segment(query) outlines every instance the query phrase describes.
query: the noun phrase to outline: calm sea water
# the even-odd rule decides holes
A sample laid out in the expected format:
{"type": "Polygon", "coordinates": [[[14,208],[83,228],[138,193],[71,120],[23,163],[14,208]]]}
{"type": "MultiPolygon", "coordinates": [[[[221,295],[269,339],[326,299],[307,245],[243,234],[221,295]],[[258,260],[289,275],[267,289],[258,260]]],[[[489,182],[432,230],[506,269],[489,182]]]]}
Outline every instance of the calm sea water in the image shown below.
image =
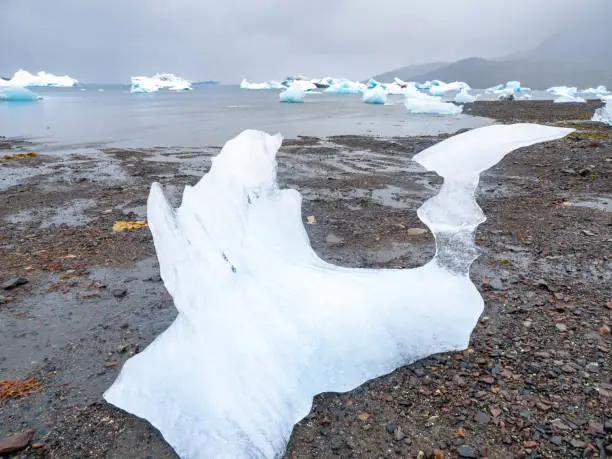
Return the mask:
{"type": "Polygon", "coordinates": [[[11,137],[25,137],[60,145],[94,144],[133,147],[221,145],[228,139],[247,128],[264,130],[271,133],[280,132],[284,137],[291,138],[298,135],[323,136],[346,134],[361,134],[387,136],[434,134],[490,124],[490,120],[463,115],[456,117],[443,117],[407,114],[402,96],[389,96],[389,104],[383,106],[364,104],[358,95],[310,94],[304,104],[283,104],[278,101],[278,91],[264,91],[242,90],[235,86],[195,86],[193,91],[177,93],[130,94],[128,85],[89,85],[82,88],[32,88],[45,99],[37,103],[0,103],[0,135],[11,137]]]}

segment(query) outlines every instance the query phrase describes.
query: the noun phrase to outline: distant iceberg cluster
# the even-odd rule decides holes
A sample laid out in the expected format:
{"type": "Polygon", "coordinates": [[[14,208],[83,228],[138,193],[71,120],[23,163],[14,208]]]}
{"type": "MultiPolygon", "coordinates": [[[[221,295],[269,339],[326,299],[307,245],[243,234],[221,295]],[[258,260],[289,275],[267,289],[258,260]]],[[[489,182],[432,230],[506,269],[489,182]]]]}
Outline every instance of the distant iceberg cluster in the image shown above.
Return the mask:
{"type": "Polygon", "coordinates": [[[15,87],[72,87],[78,84],[79,81],[67,75],[63,76],[58,76],[42,71],[35,75],[25,70],[21,69],[14,73],[13,77],[7,80],[0,78],[0,87],[6,87],[10,86],[15,87]]]}
{"type": "Polygon", "coordinates": [[[140,76],[132,77],[130,93],[150,93],[157,92],[161,90],[176,91],[187,91],[192,90],[192,83],[189,81],[169,73],[158,73],[151,77],[140,76]]]}
{"type": "Polygon", "coordinates": [[[523,94],[523,98],[529,98],[527,93],[531,92],[531,88],[521,86],[521,82],[512,80],[502,84],[489,88],[484,92],[491,93],[496,95],[498,99],[507,100],[512,100],[516,98],[519,94],[523,94]]]}
{"type": "Polygon", "coordinates": [[[8,86],[6,87],[0,87],[0,102],[31,102],[36,101],[42,99],[42,98],[26,88],[17,86],[8,86]]]}

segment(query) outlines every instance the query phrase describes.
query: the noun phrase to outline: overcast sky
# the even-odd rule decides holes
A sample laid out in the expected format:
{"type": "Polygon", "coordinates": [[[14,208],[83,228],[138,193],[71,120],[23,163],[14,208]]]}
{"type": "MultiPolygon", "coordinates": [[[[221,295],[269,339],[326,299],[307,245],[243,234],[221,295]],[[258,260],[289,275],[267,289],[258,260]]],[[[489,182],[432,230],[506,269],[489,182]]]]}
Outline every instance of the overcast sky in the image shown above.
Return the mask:
{"type": "Polygon", "coordinates": [[[192,80],[217,79],[226,82],[238,82],[243,77],[253,80],[280,79],[290,74],[301,73],[311,76],[343,76],[358,79],[406,65],[475,56],[496,57],[531,48],[549,36],[564,30],[571,22],[584,13],[612,17],[612,0],[312,0],[306,1],[274,0],[0,0],[0,75],[9,76],[20,67],[35,73],[41,69],[58,74],[68,74],[84,82],[129,82],[130,76],[170,72],[192,80]]]}

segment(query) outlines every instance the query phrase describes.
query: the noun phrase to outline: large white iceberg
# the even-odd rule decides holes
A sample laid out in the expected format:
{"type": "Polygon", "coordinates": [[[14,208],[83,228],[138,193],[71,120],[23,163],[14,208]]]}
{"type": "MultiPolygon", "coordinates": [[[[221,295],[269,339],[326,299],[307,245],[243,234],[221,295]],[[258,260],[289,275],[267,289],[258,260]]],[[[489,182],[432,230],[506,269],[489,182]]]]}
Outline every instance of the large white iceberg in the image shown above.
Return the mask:
{"type": "Polygon", "coordinates": [[[483,299],[469,278],[469,267],[477,255],[474,239],[475,228],[486,219],[474,196],[481,172],[489,168],[514,149],[565,136],[571,129],[529,125],[493,125],[456,136],[419,153],[414,160],[445,178],[440,192],[422,205],[417,214],[436,236],[437,254],[427,265],[414,269],[348,269],[322,261],[312,249],[301,219],[301,195],[295,190],[277,187],[275,156],[283,139],[257,131],[246,131],[228,142],[214,160],[210,171],[194,187],[186,186],[180,208],[172,209],[158,183],[153,184],[148,201],[148,219],[160,264],[161,277],[179,312],[175,322],[146,349],[127,361],[114,384],[104,393],[105,400],[154,424],[181,458],[273,458],[282,455],[293,426],[310,411],[313,396],[323,392],[343,392],[405,364],[433,353],[464,349],[483,309],[483,299]]]}
{"type": "Polygon", "coordinates": [[[606,96],[601,98],[605,104],[604,106],[596,110],[592,119],[594,121],[600,122],[612,126],[612,96],[606,96]]]}
{"type": "Polygon", "coordinates": [[[363,102],[370,104],[385,104],[387,101],[387,94],[385,90],[382,86],[379,85],[365,91],[363,95],[363,102]]]}
{"type": "Polygon", "coordinates": [[[135,93],[146,93],[157,92],[162,89],[173,91],[187,91],[192,90],[192,84],[191,82],[173,74],[165,73],[159,73],[151,77],[139,76],[131,77],[131,87],[130,92],[135,93]]]}
{"type": "Polygon", "coordinates": [[[304,102],[305,92],[299,85],[295,85],[288,88],[280,93],[279,96],[280,102],[293,103],[300,103],[304,102]]]}
{"type": "Polygon", "coordinates": [[[469,93],[467,89],[463,89],[455,95],[454,102],[457,103],[463,104],[468,103],[473,103],[476,99],[476,97],[470,94],[469,93]]]}
{"type": "Polygon", "coordinates": [[[77,80],[67,75],[63,76],[58,76],[42,71],[35,75],[25,70],[18,70],[9,81],[0,79],[0,86],[29,87],[71,87],[78,84],[77,80]]]}
{"type": "Polygon", "coordinates": [[[35,101],[43,99],[28,89],[23,87],[13,86],[9,86],[7,87],[0,87],[0,102],[28,102],[35,101]]]}

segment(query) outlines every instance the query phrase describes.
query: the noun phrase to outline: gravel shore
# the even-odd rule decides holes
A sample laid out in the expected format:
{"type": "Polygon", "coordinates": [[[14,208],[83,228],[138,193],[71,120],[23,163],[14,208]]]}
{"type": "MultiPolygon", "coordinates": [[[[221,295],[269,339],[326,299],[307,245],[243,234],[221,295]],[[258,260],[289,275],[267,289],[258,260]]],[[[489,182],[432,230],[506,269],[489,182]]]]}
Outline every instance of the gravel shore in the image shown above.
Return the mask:
{"type": "MultiPolygon", "coordinates": [[[[599,103],[571,104],[524,102],[476,102],[465,112],[506,122],[532,121],[575,127],[576,132],[561,140],[518,150],[481,176],[477,198],[487,217],[475,236],[482,253],[472,267],[471,277],[485,299],[485,311],[466,351],[435,355],[368,382],[349,393],[317,395],[311,413],[295,427],[285,457],[417,458],[612,457],[612,391],[610,319],[612,312],[612,128],[587,121],[599,103]]],[[[162,183],[178,205],[182,187],[195,183],[207,170],[219,147],[180,149],[99,149],[92,145],[56,150],[26,140],[0,139],[0,380],[34,378],[40,385],[34,394],[0,401],[0,438],[32,428],[37,432],[27,448],[7,457],[40,458],[175,458],[174,452],[148,423],[106,404],[100,395],[113,382],[123,362],[146,346],[175,319],[176,311],[160,279],[152,239],[147,229],[112,232],[114,222],[144,220],[148,189],[153,180],[162,183]],[[21,159],[1,159],[4,154],[39,152],[21,159]]],[[[441,179],[410,160],[415,155],[448,135],[395,138],[344,136],[326,138],[302,137],[285,141],[278,157],[280,186],[298,189],[303,195],[303,217],[315,216],[316,224],[306,226],[313,247],[322,258],[347,267],[408,268],[423,265],[434,253],[433,237],[416,216],[416,209],[439,190],[441,179]]]]}

